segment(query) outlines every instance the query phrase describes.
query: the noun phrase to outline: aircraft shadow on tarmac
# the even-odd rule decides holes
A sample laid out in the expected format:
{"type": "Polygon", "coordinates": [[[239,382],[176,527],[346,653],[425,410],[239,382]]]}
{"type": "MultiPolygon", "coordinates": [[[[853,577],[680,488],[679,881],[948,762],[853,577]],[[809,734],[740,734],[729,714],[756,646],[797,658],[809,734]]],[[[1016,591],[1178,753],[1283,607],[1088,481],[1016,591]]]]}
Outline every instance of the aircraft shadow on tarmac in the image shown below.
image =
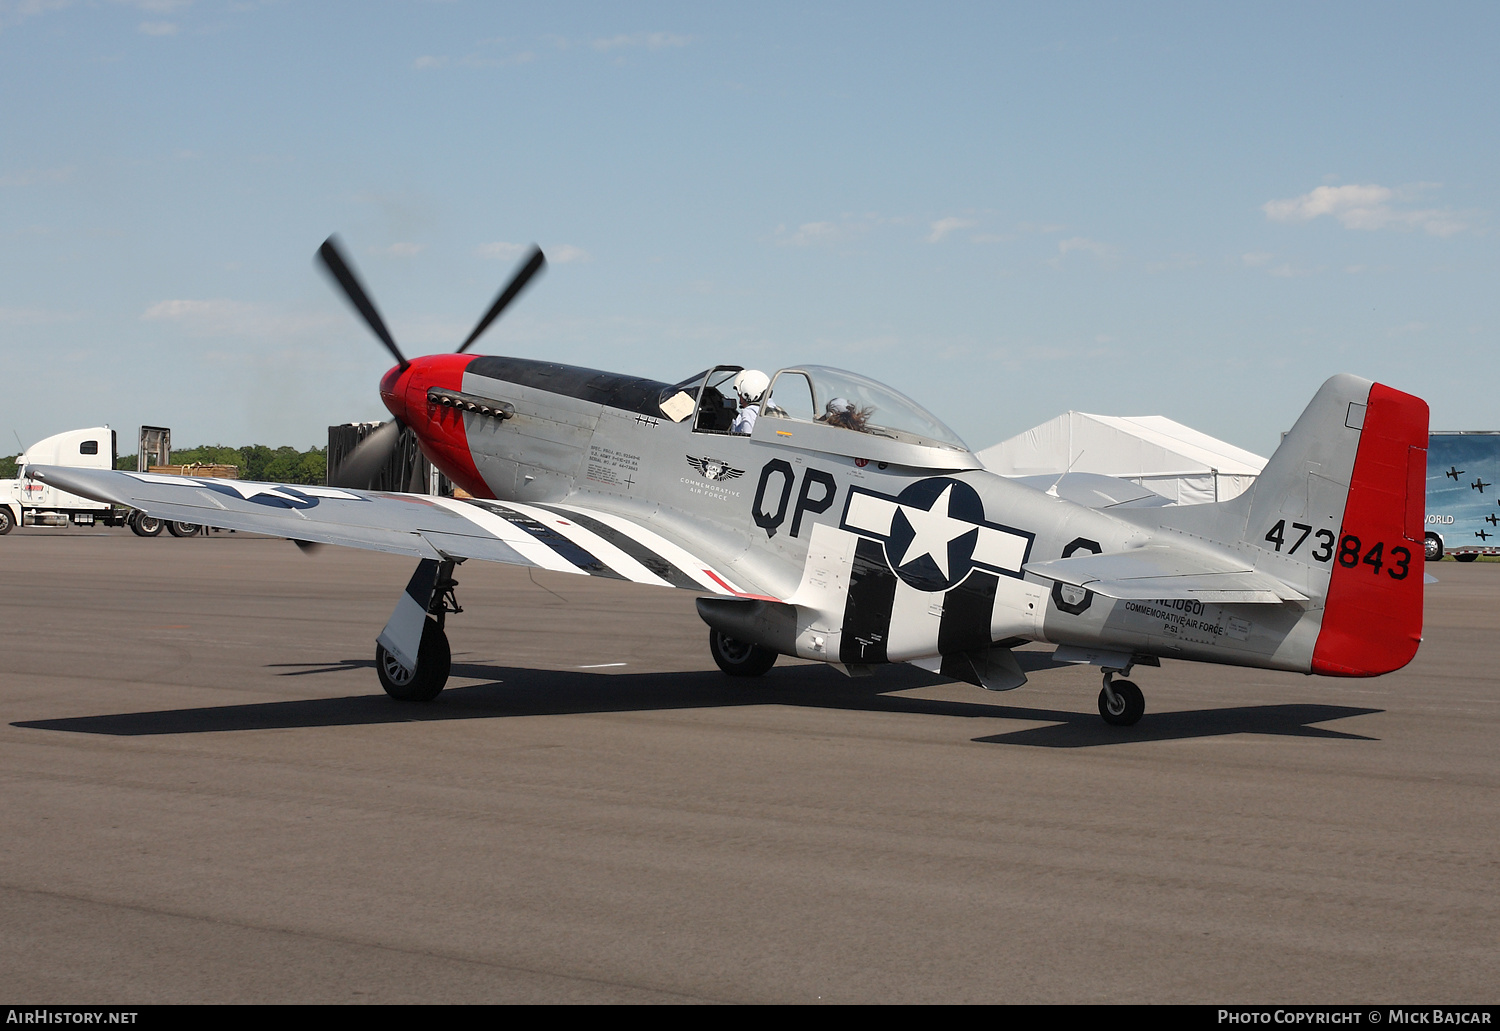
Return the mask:
{"type": "MultiPolygon", "coordinates": [[[[453,663],[452,676],[488,682],[449,687],[431,704],[398,703],[381,694],[296,700],[15,722],[14,727],[118,736],[141,736],[428,721],[764,705],[783,705],[949,717],[1035,721],[1044,725],[973,738],[978,743],[1068,748],[1244,734],[1375,740],[1363,735],[1319,728],[1312,724],[1383,712],[1373,708],[1312,704],[1245,706],[1147,714],[1135,727],[1122,728],[1105,725],[1095,713],[996,704],[990,700],[967,702],[897,693],[951,682],[913,667],[894,667],[870,678],[844,679],[817,665],[779,667],[758,680],[731,679],[715,671],[599,675],[577,670],[552,671],[453,663]]],[[[370,660],[347,660],[316,666],[299,665],[280,676],[312,676],[372,668],[370,660]]]]}

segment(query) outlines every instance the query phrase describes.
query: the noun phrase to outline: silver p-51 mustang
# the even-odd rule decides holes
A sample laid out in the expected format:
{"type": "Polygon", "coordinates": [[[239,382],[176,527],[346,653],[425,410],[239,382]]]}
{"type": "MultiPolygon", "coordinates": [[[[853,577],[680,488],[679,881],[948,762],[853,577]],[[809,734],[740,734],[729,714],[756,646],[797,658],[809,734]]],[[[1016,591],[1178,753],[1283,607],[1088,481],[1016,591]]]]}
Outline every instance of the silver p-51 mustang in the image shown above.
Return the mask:
{"type": "Polygon", "coordinates": [[[1099,712],[1109,723],[1132,725],[1145,711],[1141,690],[1116,676],[1167,657],[1335,676],[1376,676],[1409,663],[1421,638],[1427,405],[1411,395],[1345,374],[1326,381],[1248,493],[1225,503],[1172,507],[1132,484],[1067,474],[1040,486],[991,474],[940,420],[898,392],[857,374],[809,364],[765,375],[728,365],[670,383],[527,359],[469,356],[467,349],[545,263],[536,250],[456,353],[406,359],[331,238],[320,251],[323,262],[398,363],[381,378],[380,394],[395,420],[361,444],[338,479],[368,483],[403,425],[414,431],[425,454],[471,497],[460,499],[380,492],[342,486],[304,487],[98,470],[30,467],[30,475],[68,491],[138,509],[156,517],[410,555],[418,566],[377,641],[377,671],[385,691],[401,700],[435,699],[450,673],[444,618],[456,610],[453,571],[465,559],[482,559],[697,591],[715,662],[729,675],[763,675],[781,654],[820,660],[856,676],[881,663],[906,662],[992,690],[1016,689],[1037,668],[1089,662],[1104,670],[1099,712]],[[1053,652],[1012,650],[1033,640],[1057,645],[1053,652]]]}

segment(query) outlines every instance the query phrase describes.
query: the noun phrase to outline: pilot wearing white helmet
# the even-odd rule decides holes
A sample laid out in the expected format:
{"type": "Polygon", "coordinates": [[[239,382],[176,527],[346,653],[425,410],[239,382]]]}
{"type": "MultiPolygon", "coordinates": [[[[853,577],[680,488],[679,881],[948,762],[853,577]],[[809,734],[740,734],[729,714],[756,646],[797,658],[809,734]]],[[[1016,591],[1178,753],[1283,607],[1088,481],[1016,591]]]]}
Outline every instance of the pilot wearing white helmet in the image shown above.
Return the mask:
{"type": "Polygon", "coordinates": [[[757,370],[747,369],[738,373],[733,380],[733,386],[738,396],[738,412],[730,428],[730,433],[750,435],[758,417],[762,400],[770,382],[766,374],[757,370]]]}

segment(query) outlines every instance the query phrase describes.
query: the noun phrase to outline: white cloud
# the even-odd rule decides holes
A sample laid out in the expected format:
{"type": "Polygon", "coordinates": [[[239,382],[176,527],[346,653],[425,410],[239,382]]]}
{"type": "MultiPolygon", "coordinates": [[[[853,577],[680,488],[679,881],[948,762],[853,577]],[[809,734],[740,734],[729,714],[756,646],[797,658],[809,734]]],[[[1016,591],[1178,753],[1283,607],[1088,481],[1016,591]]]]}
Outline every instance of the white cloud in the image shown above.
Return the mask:
{"type": "Polygon", "coordinates": [[[1423,230],[1432,236],[1448,237],[1469,228],[1467,221],[1459,213],[1446,209],[1402,209],[1396,202],[1409,200],[1414,193],[1431,188],[1432,184],[1417,184],[1399,191],[1375,184],[1351,184],[1340,186],[1322,186],[1297,197],[1266,202],[1261,208],[1271,220],[1290,223],[1307,222],[1326,215],[1334,218],[1347,228],[1372,231],[1391,227],[1423,230]]]}
{"type": "Polygon", "coordinates": [[[514,259],[520,257],[527,249],[525,245],[506,242],[493,242],[481,245],[475,249],[475,256],[486,259],[514,259]]]}
{"type": "Polygon", "coordinates": [[[253,310],[255,306],[245,303],[226,300],[182,300],[161,301],[147,309],[142,318],[149,321],[160,320],[178,320],[186,318],[210,316],[223,318],[227,316],[243,314],[253,310]]]}
{"type": "Polygon", "coordinates": [[[31,169],[5,176],[0,176],[0,187],[9,186],[27,186],[42,183],[50,183],[61,182],[71,179],[76,170],[72,165],[55,169],[31,169]]]}
{"type": "Polygon", "coordinates": [[[423,55],[413,61],[412,68],[416,70],[432,70],[453,66],[467,68],[488,68],[510,66],[530,63],[536,59],[536,54],[528,51],[497,57],[489,57],[478,54],[469,54],[454,59],[444,55],[423,55]]]}
{"type": "Polygon", "coordinates": [[[1102,260],[1111,257],[1114,253],[1114,249],[1109,245],[1085,237],[1072,237],[1058,242],[1059,256],[1065,256],[1071,252],[1077,251],[1091,254],[1102,260]]]}
{"type": "Polygon", "coordinates": [[[1322,265],[1314,268],[1297,267],[1288,262],[1269,269],[1268,274],[1273,277],[1284,278],[1298,278],[1317,274],[1323,270],[1322,265]]]}
{"type": "Polygon", "coordinates": [[[955,217],[947,217],[931,223],[931,231],[927,238],[927,242],[935,244],[939,242],[951,232],[962,229],[975,227],[978,223],[974,220],[955,217]]]}
{"type": "Polygon", "coordinates": [[[63,9],[71,5],[74,0],[9,0],[0,0],[0,26],[18,24],[28,18],[63,9]]]}
{"type": "Polygon", "coordinates": [[[838,242],[847,236],[845,229],[837,223],[826,221],[804,223],[788,236],[784,226],[779,226],[776,233],[778,245],[804,247],[830,244],[838,242]]]}
{"type": "Polygon", "coordinates": [[[616,49],[641,47],[650,50],[656,50],[687,46],[693,37],[679,34],[658,32],[637,32],[619,35],[607,38],[598,38],[590,41],[589,46],[596,51],[605,52],[616,49]]]}
{"type": "Polygon", "coordinates": [[[146,35],[159,37],[176,35],[179,31],[179,26],[172,22],[143,22],[138,27],[138,31],[146,35]]]}
{"type": "MultiPolygon", "coordinates": [[[[477,247],[474,252],[477,257],[495,260],[516,260],[531,250],[530,245],[506,242],[492,242],[477,247]]],[[[592,255],[583,248],[566,244],[545,246],[544,252],[548,261],[557,264],[592,261],[592,255]]]]}
{"type": "Polygon", "coordinates": [[[150,13],[165,14],[192,6],[193,0],[116,0],[117,3],[122,3],[150,13]]]}
{"type": "Polygon", "coordinates": [[[382,248],[373,247],[368,250],[372,254],[390,257],[413,257],[424,251],[427,245],[410,242],[398,242],[382,248]]]}
{"type": "Polygon", "coordinates": [[[238,336],[282,336],[324,328],[333,323],[332,317],[325,313],[291,314],[269,310],[259,305],[225,299],[194,300],[186,299],[163,300],[148,307],[141,317],[143,321],[157,322],[175,325],[192,335],[207,337],[238,336]]]}

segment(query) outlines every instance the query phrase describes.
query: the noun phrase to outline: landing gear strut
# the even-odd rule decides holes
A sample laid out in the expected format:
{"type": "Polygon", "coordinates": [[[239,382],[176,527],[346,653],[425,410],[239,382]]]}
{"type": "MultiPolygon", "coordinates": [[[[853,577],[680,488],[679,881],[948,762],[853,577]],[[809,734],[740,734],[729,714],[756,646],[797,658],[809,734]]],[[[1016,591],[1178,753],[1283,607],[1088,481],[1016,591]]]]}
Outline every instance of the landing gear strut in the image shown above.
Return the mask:
{"type": "Polygon", "coordinates": [[[377,641],[375,664],[380,684],[391,698],[406,702],[426,702],[434,700],[445,686],[451,667],[451,649],[444,629],[446,614],[463,612],[456,600],[456,581],[452,577],[455,561],[422,560],[390,620],[377,641]],[[427,599],[425,612],[419,607],[422,597],[427,599]],[[403,661],[414,654],[414,661],[403,661]]]}
{"type": "Polygon", "coordinates": [[[1129,672],[1128,668],[1123,671],[1106,669],[1103,674],[1103,686],[1098,698],[1098,706],[1101,717],[1109,724],[1117,726],[1131,726],[1138,722],[1144,713],[1145,705],[1143,693],[1133,682],[1126,680],[1115,681],[1113,678],[1117,672],[1129,672]]]}

